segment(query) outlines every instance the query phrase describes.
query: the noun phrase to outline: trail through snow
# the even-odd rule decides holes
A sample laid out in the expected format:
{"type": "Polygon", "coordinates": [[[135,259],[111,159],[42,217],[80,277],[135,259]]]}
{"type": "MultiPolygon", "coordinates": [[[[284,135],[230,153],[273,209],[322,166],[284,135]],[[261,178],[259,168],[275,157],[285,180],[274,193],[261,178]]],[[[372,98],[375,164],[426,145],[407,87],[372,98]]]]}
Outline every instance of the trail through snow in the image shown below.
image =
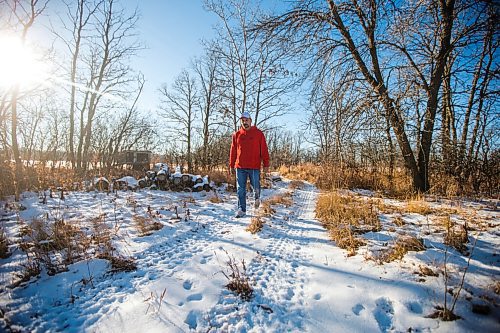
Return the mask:
{"type": "MultiPolygon", "coordinates": [[[[14,290],[2,287],[0,299],[6,322],[19,331],[112,332],[404,332],[469,332],[481,325],[487,331],[499,327],[498,318],[471,317],[461,321],[445,322],[425,317],[441,299],[438,276],[429,285],[418,283],[413,273],[398,263],[379,265],[358,255],[350,258],[330,240],[328,233],[314,216],[318,192],[314,186],[308,184],[292,192],[293,204],[289,207],[278,205],[274,214],[265,220],[264,228],[254,235],[245,230],[256,212],[252,208],[246,218],[234,219],[236,195],[221,191],[222,203],[211,203],[207,193],[180,194],[171,192],[145,191],[134,192],[112,199],[102,194],[97,195],[101,203],[98,210],[110,213],[114,208],[115,219],[130,220],[137,210],[154,209],[163,214],[164,228],[147,237],[136,237],[132,226],[124,226],[115,242],[118,250],[136,259],[137,271],[110,274],[107,261],[102,259],[90,259],[71,265],[69,271],[50,276],[45,274],[14,290]],[[225,287],[228,282],[222,271],[229,275],[227,262],[232,259],[241,267],[243,260],[254,291],[253,298],[246,303],[225,287]],[[175,203],[182,220],[175,219],[171,209],[165,208],[165,202],[175,203]],[[133,198],[138,204],[133,209],[125,205],[133,198]],[[116,204],[122,204],[124,208],[116,210],[116,204]]],[[[66,204],[71,214],[85,209],[89,215],[96,211],[95,200],[75,193],[73,202],[69,194],[66,204]]],[[[288,191],[286,182],[263,191],[263,200],[288,191]]],[[[16,263],[14,255],[1,271],[4,286],[9,275],[7,267],[16,263]]],[[[27,199],[37,212],[44,208],[27,199]]]]}

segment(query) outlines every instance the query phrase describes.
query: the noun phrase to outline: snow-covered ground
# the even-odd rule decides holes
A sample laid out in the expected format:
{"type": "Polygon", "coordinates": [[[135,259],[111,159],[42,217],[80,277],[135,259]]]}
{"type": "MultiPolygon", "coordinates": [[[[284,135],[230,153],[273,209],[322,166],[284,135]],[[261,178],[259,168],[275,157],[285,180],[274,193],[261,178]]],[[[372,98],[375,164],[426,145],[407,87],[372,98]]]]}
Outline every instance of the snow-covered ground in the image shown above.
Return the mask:
{"type": "MultiPolygon", "coordinates": [[[[68,192],[64,199],[48,198],[47,203],[42,203],[37,194],[25,193],[21,202],[23,207],[2,203],[1,223],[11,241],[9,258],[0,260],[0,331],[129,332],[454,332],[500,332],[500,319],[498,287],[500,272],[498,207],[485,204],[460,202],[461,210],[484,222],[468,234],[472,244],[476,240],[463,286],[454,310],[462,319],[448,322],[427,318],[444,299],[444,258],[446,253],[448,278],[448,308],[460,284],[463,270],[467,267],[468,257],[453,249],[445,250],[442,235],[432,231],[428,215],[403,214],[404,226],[364,234],[367,244],[360,249],[357,255],[348,257],[346,251],[336,247],[314,214],[319,192],[311,185],[292,190],[285,179],[262,191],[264,200],[289,192],[293,200],[292,206],[274,205],[276,212],[270,217],[263,217],[264,228],[254,235],[246,229],[257,212],[253,207],[246,218],[234,219],[236,195],[219,188],[216,201],[214,192],[184,193],[148,190],[112,193],[88,192],[68,192]],[[70,265],[66,271],[50,276],[44,268],[39,276],[17,285],[27,255],[17,245],[23,225],[31,223],[35,217],[43,221],[65,220],[91,236],[100,220],[110,233],[114,254],[134,258],[137,268],[127,272],[111,272],[109,261],[92,256],[70,265]],[[408,253],[403,260],[382,264],[367,259],[376,248],[386,245],[395,234],[409,233],[424,239],[425,251],[408,253]],[[243,261],[254,296],[247,302],[226,288],[231,271],[227,262],[232,262],[243,272],[243,261]],[[162,223],[162,229],[143,237],[137,226],[141,218],[162,223]],[[488,315],[472,313],[471,306],[480,303],[491,309],[488,315]],[[431,267],[439,276],[423,276],[416,274],[422,266],[431,267]]],[[[392,214],[380,214],[384,226],[393,220],[392,214]]],[[[433,206],[453,206],[452,202],[433,202],[433,206]]],[[[403,205],[395,200],[386,200],[386,204],[403,205]]]]}

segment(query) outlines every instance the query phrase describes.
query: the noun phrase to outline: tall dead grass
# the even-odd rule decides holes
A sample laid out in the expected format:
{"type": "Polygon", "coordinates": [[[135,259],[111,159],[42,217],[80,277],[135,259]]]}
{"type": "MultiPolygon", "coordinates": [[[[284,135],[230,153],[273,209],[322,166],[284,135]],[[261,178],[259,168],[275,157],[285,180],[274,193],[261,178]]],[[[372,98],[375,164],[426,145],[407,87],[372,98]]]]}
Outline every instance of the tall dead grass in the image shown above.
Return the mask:
{"type": "Polygon", "coordinates": [[[318,165],[309,163],[293,166],[283,166],[279,168],[279,172],[285,177],[295,180],[304,180],[315,184],[319,188],[327,191],[344,188],[361,188],[376,191],[381,191],[391,196],[398,197],[408,197],[412,192],[411,179],[403,169],[397,169],[392,176],[383,168],[378,169],[357,167],[340,166],[335,164],[318,165]]]}
{"type": "Polygon", "coordinates": [[[374,256],[368,259],[371,259],[377,261],[380,263],[386,263],[391,262],[397,260],[401,260],[409,251],[413,251],[417,252],[426,250],[422,239],[417,238],[413,236],[405,235],[401,235],[390,244],[380,251],[374,256]]]}
{"type": "Polygon", "coordinates": [[[349,255],[355,255],[358,248],[366,243],[364,240],[357,235],[371,231],[380,231],[381,225],[378,216],[377,209],[373,202],[364,200],[350,195],[342,195],[337,192],[331,192],[320,196],[316,206],[316,216],[323,224],[328,231],[332,240],[336,242],[337,246],[347,250],[349,255]]]}

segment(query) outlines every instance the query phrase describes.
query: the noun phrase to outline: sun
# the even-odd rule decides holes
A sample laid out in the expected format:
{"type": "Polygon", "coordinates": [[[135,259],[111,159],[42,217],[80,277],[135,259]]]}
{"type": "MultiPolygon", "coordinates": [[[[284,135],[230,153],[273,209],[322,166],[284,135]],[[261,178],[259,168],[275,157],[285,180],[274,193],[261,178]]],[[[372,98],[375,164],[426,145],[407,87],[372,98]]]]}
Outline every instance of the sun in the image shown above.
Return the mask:
{"type": "Polygon", "coordinates": [[[0,64],[0,88],[8,89],[16,85],[23,89],[27,89],[41,83],[47,79],[47,67],[42,60],[40,55],[35,52],[31,47],[18,38],[10,36],[4,36],[0,35],[0,64]]]}

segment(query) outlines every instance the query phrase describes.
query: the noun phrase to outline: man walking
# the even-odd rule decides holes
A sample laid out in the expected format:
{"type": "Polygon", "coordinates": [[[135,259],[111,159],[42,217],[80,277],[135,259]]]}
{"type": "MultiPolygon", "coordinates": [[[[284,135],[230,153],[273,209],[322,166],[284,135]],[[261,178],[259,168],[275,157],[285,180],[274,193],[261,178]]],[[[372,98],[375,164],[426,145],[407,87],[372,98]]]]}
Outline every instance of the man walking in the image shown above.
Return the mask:
{"type": "Polygon", "coordinates": [[[230,166],[231,174],[236,174],[238,202],[238,210],[235,217],[239,218],[245,216],[246,212],[246,188],[247,178],[249,178],[254,192],[255,204],[255,208],[258,208],[260,204],[260,174],[261,164],[263,164],[264,173],[267,174],[269,170],[269,155],[265,137],[262,131],[253,126],[251,117],[248,112],[243,112],[240,118],[242,127],[232,135],[232,141],[230,153],[230,166]]]}

